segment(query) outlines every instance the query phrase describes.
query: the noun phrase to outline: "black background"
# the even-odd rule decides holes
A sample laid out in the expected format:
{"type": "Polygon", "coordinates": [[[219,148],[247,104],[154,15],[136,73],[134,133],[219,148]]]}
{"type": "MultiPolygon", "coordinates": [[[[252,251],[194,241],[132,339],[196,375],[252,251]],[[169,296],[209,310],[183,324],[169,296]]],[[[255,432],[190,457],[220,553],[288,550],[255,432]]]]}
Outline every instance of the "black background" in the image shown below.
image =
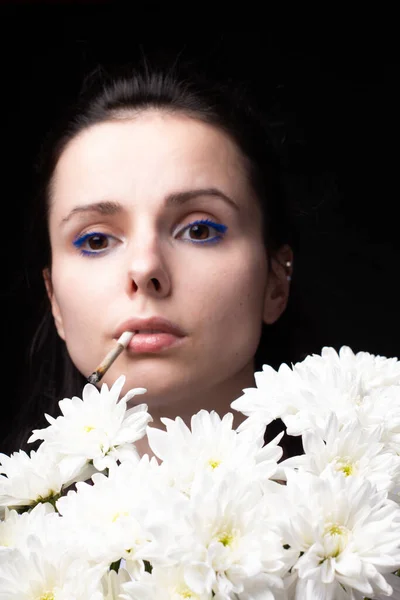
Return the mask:
{"type": "Polygon", "coordinates": [[[301,248],[294,260],[295,279],[319,334],[316,352],[324,345],[339,347],[345,343],[353,348],[387,356],[400,356],[398,209],[398,144],[399,68],[396,43],[391,37],[339,31],[290,34],[275,25],[272,32],[215,32],[202,29],[199,34],[185,27],[178,33],[167,30],[141,32],[140,19],[129,19],[123,8],[104,4],[70,5],[20,5],[1,5],[0,75],[2,260],[1,295],[3,352],[1,379],[2,388],[0,436],[7,428],[19,406],[18,391],[26,366],[26,354],[37,309],[26,281],[23,250],[24,228],[22,217],[27,200],[32,193],[32,167],[41,139],[58,110],[76,91],[83,73],[98,63],[127,62],[146,54],[193,57],[205,64],[240,77],[254,87],[276,119],[277,135],[284,135],[290,157],[292,194],[295,201],[301,248]]]}

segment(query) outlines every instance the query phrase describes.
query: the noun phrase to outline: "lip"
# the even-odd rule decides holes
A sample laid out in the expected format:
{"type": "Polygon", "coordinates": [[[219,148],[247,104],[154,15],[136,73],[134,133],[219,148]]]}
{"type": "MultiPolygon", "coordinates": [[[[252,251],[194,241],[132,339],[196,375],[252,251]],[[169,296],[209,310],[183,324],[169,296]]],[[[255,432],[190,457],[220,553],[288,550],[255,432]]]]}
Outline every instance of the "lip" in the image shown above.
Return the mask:
{"type": "Polygon", "coordinates": [[[128,331],[135,332],[143,330],[153,330],[157,333],[147,333],[149,332],[138,333],[134,336],[128,345],[127,350],[137,353],[154,353],[179,345],[183,340],[186,334],[180,327],[166,319],[161,317],[154,316],[149,318],[140,318],[130,319],[122,323],[115,332],[114,336],[117,340],[123,332],[128,331]]]}
{"type": "Polygon", "coordinates": [[[137,318],[128,320],[119,325],[114,335],[114,337],[118,339],[125,331],[136,332],[142,330],[155,330],[158,332],[171,334],[177,337],[185,337],[186,333],[179,327],[165,318],[155,316],[148,318],[137,318]]]}

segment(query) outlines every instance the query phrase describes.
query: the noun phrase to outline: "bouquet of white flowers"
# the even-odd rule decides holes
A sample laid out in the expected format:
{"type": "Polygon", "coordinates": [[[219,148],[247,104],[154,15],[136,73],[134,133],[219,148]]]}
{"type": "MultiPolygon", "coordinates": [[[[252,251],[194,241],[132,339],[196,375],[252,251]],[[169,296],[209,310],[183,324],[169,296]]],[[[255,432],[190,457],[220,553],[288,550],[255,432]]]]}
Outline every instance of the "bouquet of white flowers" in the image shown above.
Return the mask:
{"type": "Polygon", "coordinates": [[[231,406],[248,417],[237,430],[232,428],[233,414],[219,415],[202,410],[192,418],[190,429],[180,418],[163,420],[165,431],[151,426],[146,403],[127,409],[128,400],[147,391],[138,387],[119,400],[125,379],[122,375],[110,389],[104,383],[100,390],[87,383],[81,398],[64,399],[59,402],[61,417],[46,416],[50,426],[33,432],[30,441],[42,440],[36,451],[0,455],[0,600],[159,600],[178,599],[217,600],[329,600],[400,597],[400,494],[400,362],[395,358],[387,358],[342,347],[339,353],[328,347],[291,367],[284,364],[277,371],[266,365],[255,375],[256,387],[247,389],[231,406]],[[288,435],[302,436],[304,454],[282,460],[281,434],[265,446],[264,428],[278,417],[284,422],[288,435]],[[139,456],[134,443],[146,435],[155,457],[139,456]]]}

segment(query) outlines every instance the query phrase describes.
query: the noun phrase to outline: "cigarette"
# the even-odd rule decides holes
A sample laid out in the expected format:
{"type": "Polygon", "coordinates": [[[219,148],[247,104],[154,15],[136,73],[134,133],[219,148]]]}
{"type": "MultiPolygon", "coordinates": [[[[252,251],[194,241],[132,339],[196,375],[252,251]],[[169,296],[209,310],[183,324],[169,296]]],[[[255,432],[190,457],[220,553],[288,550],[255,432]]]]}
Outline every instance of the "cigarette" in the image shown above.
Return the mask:
{"type": "Polygon", "coordinates": [[[88,383],[94,384],[98,383],[112,364],[121,353],[126,348],[133,337],[135,332],[125,331],[120,337],[117,341],[116,346],[110,351],[108,353],[96,369],[87,379],[88,383]]]}

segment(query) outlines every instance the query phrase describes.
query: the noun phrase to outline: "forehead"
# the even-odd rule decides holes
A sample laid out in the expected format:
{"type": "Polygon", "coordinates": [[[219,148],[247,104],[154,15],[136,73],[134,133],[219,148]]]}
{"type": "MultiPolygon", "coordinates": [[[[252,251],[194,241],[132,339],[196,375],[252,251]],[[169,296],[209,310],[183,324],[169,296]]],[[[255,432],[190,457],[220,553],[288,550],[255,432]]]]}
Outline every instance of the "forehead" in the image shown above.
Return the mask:
{"type": "Polygon", "coordinates": [[[69,142],[60,157],[53,176],[51,211],[58,212],[58,208],[67,209],[70,205],[91,200],[96,201],[99,197],[117,200],[146,198],[149,202],[162,197],[167,193],[196,188],[219,187],[227,194],[232,194],[239,200],[248,203],[252,195],[247,175],[246,162],[235,142],[224,132],[218,128],[185,115],[151,110],[93,125],[84,130],[69,142]]]}

